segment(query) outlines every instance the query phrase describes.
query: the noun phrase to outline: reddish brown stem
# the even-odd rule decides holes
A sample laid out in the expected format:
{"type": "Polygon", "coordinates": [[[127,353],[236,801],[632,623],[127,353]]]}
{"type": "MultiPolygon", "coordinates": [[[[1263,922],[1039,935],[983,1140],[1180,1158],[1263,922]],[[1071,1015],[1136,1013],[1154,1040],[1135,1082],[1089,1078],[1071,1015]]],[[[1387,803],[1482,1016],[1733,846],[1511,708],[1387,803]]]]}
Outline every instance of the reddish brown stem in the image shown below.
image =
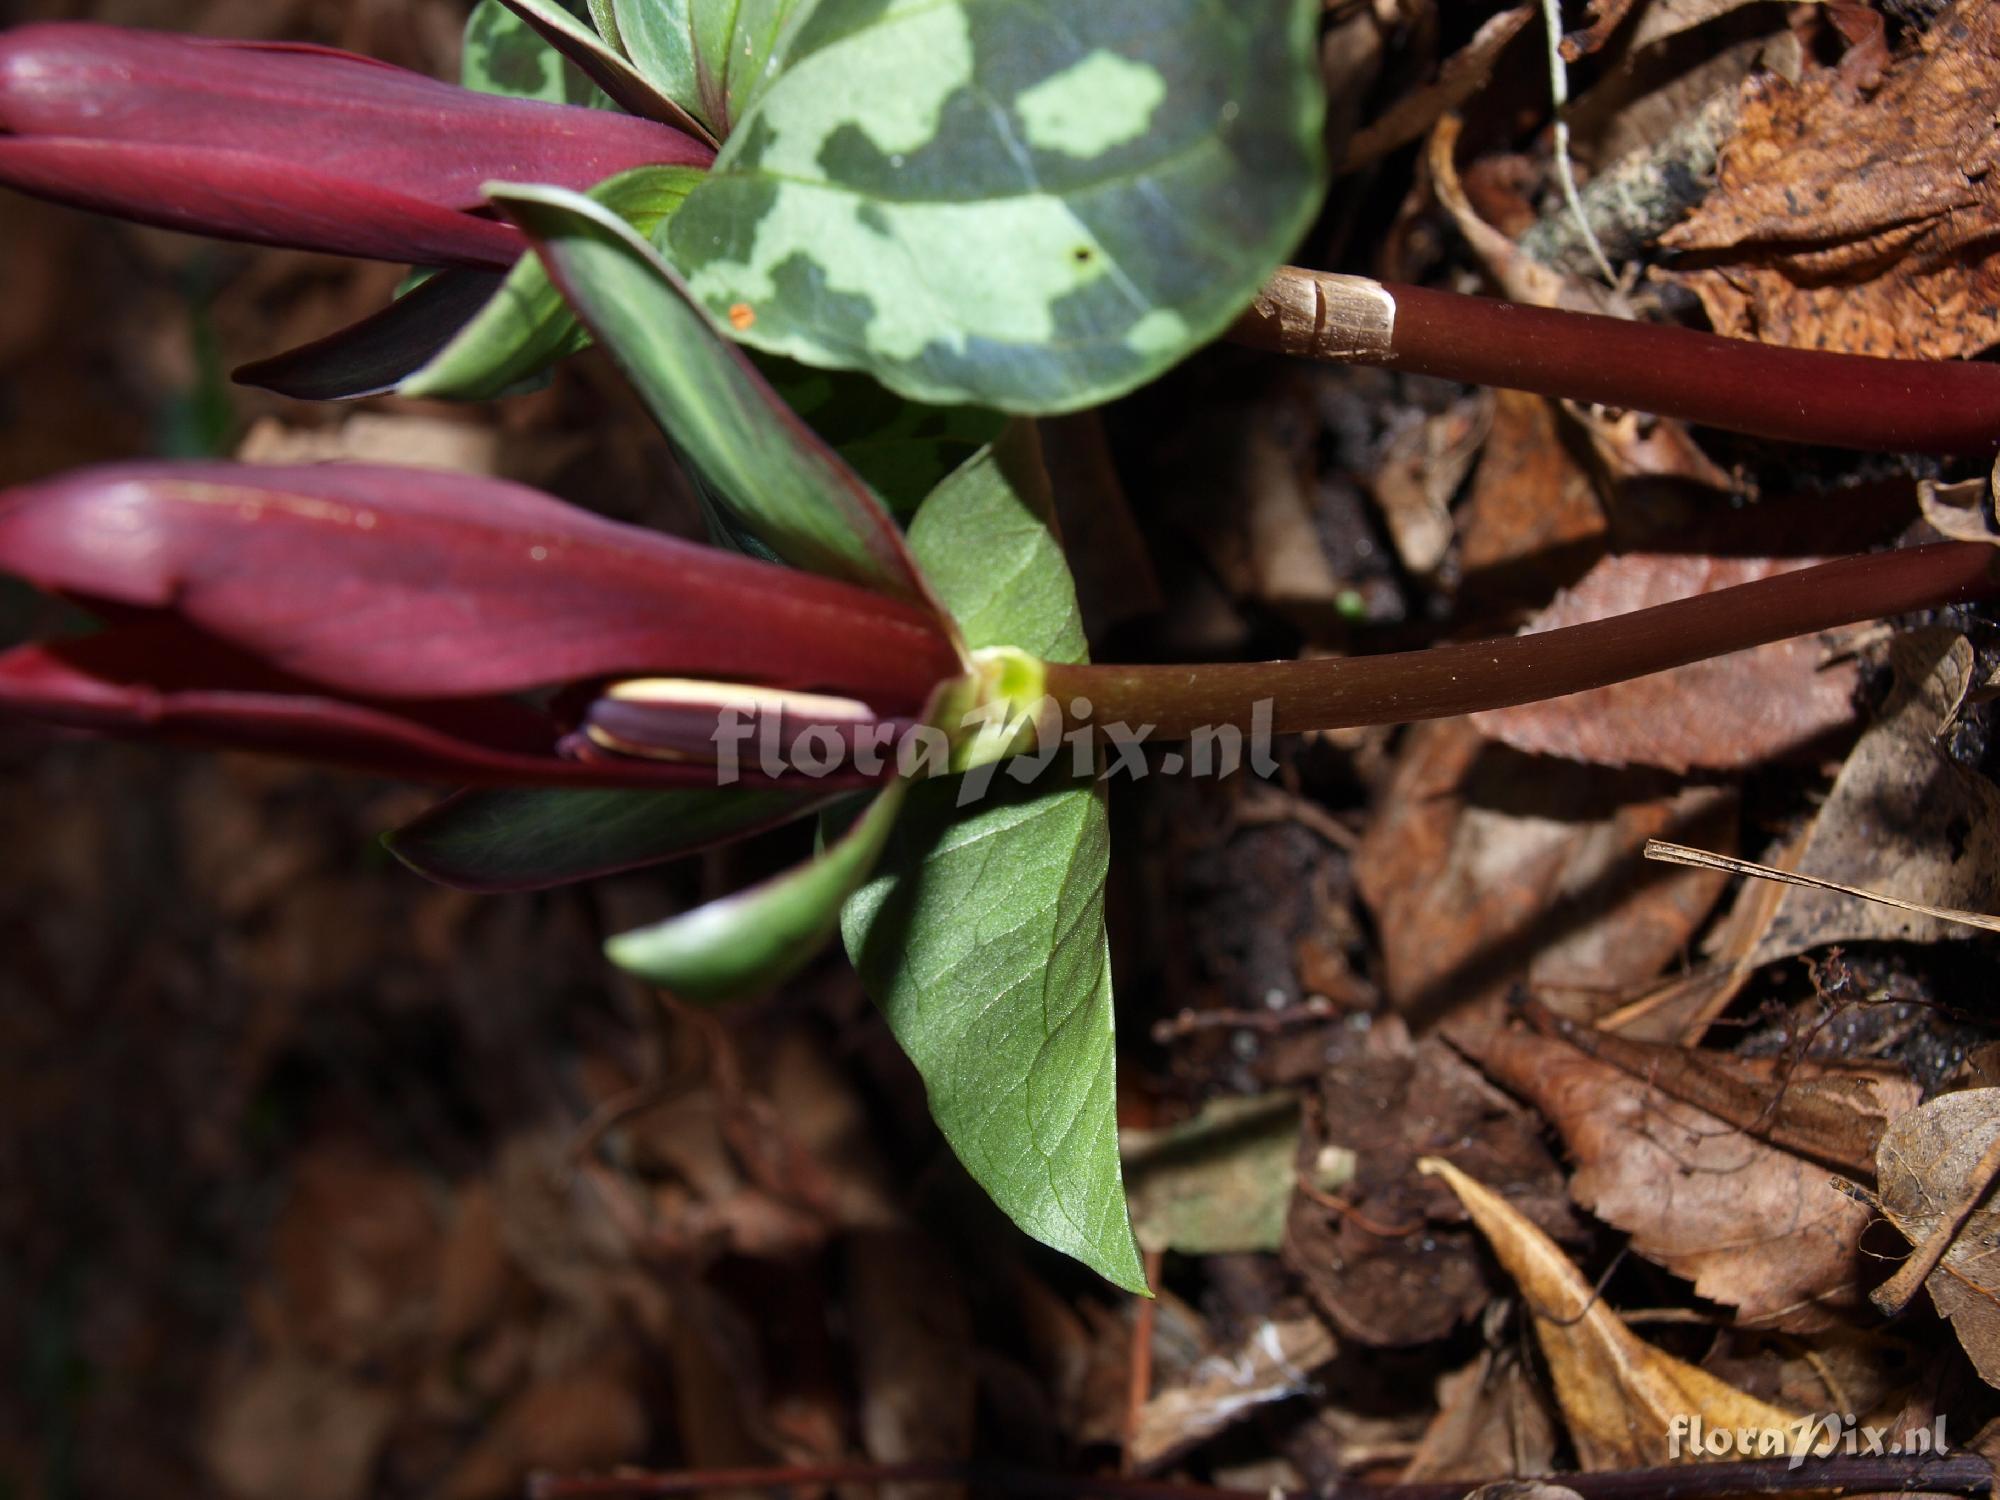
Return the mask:
{"type": "Polygon", "coordinates": [[[1447,717],[1558,697],[1780,640],[1867,620],[1959,603],[2000,590],[2000,553],[1980,543],[1945,543],[1841,560],[1589,623],[1509,638],[1370,657],[1164,666],[1048,666],[1047,690],[1075,724],[1149,726],[1160,739],[1184,739],[1197,730],[1231,726],[1285,733],[1447,717]]]}
{"type": "MultiPolygon", "coordinates": [[[[599,1497],[690,1495],[711,1491],[856,1484],[959,1483],[981,1494],[1122,1500],[1426,1500],[1460,1500],[1476,1486],[1469,1482],[1437,1482],[1396,1485],[1341,1483],[1306,1492],[1231,1489],[1196,1483],[1042,1473],[943,1461],[889,1464],[855,1462],[760,1469],[625,1473],[598,1477],[541,1477],[531,1485],[532,1500],[595,1500],[599,1497]]],[[[1994,1472],[1976,1453],[1946,1455],[1833,1456],[1821,1459],[1698,1463],[1659,1468],[1550,1476],[1588,1500],[1718,1500],[1722,1497],[1814,1492],[1825,1495],[1915,1492],[1977,1496],[1991,1493],[1994,1472]]]]}
{"type": "Polygon", "coordinates": [[[1230,336],[1239,343],[1316,359],[1366,363],[1444,378],[1665,415],[1764,438],[1857,449],[1986,455],[2000,448],[2000,365],[1898,360],[1788,348],[1668,326],[1521,305],[1493,299],[1285,267],[1278,272],[1230,336]]]}

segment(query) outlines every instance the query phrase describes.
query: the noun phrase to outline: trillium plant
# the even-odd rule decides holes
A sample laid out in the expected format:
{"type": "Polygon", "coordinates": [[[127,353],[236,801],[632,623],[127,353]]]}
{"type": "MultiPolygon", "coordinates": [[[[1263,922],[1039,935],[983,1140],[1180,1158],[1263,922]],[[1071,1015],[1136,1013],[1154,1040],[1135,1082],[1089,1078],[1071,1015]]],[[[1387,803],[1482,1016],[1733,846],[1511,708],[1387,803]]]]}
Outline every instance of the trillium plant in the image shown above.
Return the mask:
{"type": "Polygon", "coordinates": [[[87,209],[212,236],[407,263],[416,272],[396,301],[358,326],[244,369],[240,378],[298,398],[505,396],[594,341],[639,391],[702,498],[707,545],[619,524],[496,479],[382,467],[133,463],[56,477],[0,495],[0,568],[83,607],[97,627],[0,653],[0,712],[52,728],[270,751],[461,788],[387,842],[418,873],[476,891],[526,890],[652,864],[796,819],[819,819],[818,854],[784,875],[608,944],[611,961],[685,998],[717,1002],[769,991],[837,936],[924,1080],[941,1132],[972,1174],[1022,1229],[1131,1289],[1145,1289],[1121,1188],[1114,1116],[1113,1006],[1103,906],[1109,776],[1166,740],[1228,766],[1269,733],[1442,716],[1558,695],[1862,618],[1932,607],[1990,591],[1989,549],[1952,543],[1856,558],[1586,626],[1368,659],[1125,667],[1089,664],[1032,419],[1110,401],[1216,338],[1645,407],[1782,438],[1983,453],[2000,427],[2000,370],[1813,355],[1284,268],[1324,186],[1317,0],[631,0],[481,0],[470,19],[461,86],[323,48],[209,41],[74,23],[0,33],[0,183],[87,209]]]}

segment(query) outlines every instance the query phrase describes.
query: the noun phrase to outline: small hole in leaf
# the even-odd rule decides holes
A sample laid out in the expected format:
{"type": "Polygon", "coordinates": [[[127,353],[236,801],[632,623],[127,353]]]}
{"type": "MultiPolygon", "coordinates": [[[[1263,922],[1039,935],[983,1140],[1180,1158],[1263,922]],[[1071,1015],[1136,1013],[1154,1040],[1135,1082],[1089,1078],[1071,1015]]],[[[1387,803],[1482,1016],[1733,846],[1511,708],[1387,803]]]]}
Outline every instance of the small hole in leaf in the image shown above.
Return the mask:
{"type": "Polygon", "coordinates": [[[1093,250],[1088,246],[1078,246],[1072,252],[1072,257],[1077,264],[1085,264],[1093,259],[1093,250]]]}

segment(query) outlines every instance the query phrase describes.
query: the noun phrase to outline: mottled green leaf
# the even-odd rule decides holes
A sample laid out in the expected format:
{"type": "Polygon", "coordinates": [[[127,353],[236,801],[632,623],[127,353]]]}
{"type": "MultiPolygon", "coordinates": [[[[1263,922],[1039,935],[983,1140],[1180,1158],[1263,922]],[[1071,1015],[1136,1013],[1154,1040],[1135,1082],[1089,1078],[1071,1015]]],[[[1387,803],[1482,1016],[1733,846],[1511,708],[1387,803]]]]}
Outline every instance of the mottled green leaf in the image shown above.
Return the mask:
{"type": "Polygon", "coordinates": [[[589,78],[620,110],[675,126],[699,138],[714,139],[681,105],[654,85],[610,43],[555,0],[499,0],[545,42],[589,78]]]}
{"type": "Polygon", "coordinates": [[[709,126],[718,139],[726,137],[768,73],[771,56],[787,25],[807,8],[805,0],[612,0],[619,30],[630,56],[651,80],[709,126]]]}
{"type": "Polygon", "coordinates": [[[813,789],[701,788],[657,790],[480,789],[458,793],[384,838],[387,848],[411,869],[439,883],[463,889],[491,892],[539,889],[668,860],[804,816],[828,800],[813,789]]]}
{"type": "MultiPolygon", "coordinates": [[[[536,255],[522,257],[483,308],[425,363],[399,384],[400,395],[485,401],[500,395],[586,343],[588,339],[536,255]]],[[[700,169],[685,167],[645,167],[613,177],[591,189],[587,196],[601,203],[640,232],[653,235],[704,175],[700,169]]]]}
{"type": "MultiPolygon", "coordinates": [[[[1103,897],[1110,845],[1103,787],[1092,779],[1067,780],[1066,755],[1030,785],[1002,773],[981,787],[969,777],[940,778],[917,785],[873,879],[849,901],[841,920],[848,951],[890,1027],[925,1081],[932,1113],[959,1158],[1005,1212],[1027,1232],[1132,1291],[1146,1290],[1122,1188],[1116,1133],[1114,1023],[1103,897]]],[[[1073,589],[1051,526],[1033,428],[1017,422],[1001,442],[942,484],[911,526],[912,547],[972,647],[1016,645],[1065,661],[1085,655],[1073,589]]]]}
{"type": "Polygon", "coordinates": [[[876,794],[864,813],[809,860],[775,878],[650,927],[622,934],[607,941],[605,953],[619,966],[688,999],[717,1002],[768,991],[799,970],[821,950],[838,927],[842,905],[869,875],[883,851],[911,783],[896,779],[876,794]]]}
{"type": "Polygon", "coordinates": [[[555,50],[522,19],[498,0],[479,0],[466,23],[459,80],[467,89],[557,103],[613,108],[612,102],[584,73],[555,50]]]}
{"type": "Polygon", "coordinates": [[[795,566],[915,599],[928,597],[898,529],[866,484],[784,404],[743,353],[723,338],[652,247],[620,219],[589,199],[557,189],[493,186],[490,195],[527,233],[577,315],[630,379],[661,425],[725,510],[725,529],[752,536],[777,557],[795,566]]]}
{"type": "Polygon", "coordinates": [[[782,397],[866,480],[895,516],[907,519],[940,483],[998,437],[1006,422],[1005,415],[977,406],[934,407],[900,397],[861,372],[818,369],[778,356],[758,353],[756,363],[782,397]]]}
{"type": "Polygon", "coordinates": [[[1320,194],[1323,97],[1314,50],[1320,0],[1073,0],[1065,5],[1003,0],[820,0],[789,29],[771,63],[773,75],[732,130],[712,174],[672,223],[668,247],[698,297],[713,310],[747,309],[734,326],[742,340],[816,364],[862,368],[913,399],[1057,412],[1099,402],[1144,382],[1223,330],[1302,234],[1320,194]]]}

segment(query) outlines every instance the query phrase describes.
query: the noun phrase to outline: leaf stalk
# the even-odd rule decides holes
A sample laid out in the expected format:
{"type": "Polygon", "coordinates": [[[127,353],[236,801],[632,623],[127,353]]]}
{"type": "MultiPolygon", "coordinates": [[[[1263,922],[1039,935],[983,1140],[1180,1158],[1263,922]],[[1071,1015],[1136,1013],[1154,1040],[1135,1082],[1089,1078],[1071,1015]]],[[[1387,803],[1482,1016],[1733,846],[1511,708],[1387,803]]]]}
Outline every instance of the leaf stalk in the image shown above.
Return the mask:
{"type": "Polygon", "coordinates": [[[1762,438],[1852,449],[1985,456],[2000,448],[2000,366],[1985,363],[1900,360],[1783,347],[1675,327],[1529,305],[1283,266],[1228,335],[1242,345],[1316,360],[1368,364],[1467,383],[1503,387],[1596,405],[1649,412],[1762,438]]]}
{"type": "Polygon", "coordinates": [[[1408,722],[1504,708],[1592,689],[1765,644],[1882,617],[1938,608],[2000,593],[2000,552],[1979,543],[1943,543],[1848,558],[1592,622],[1506,638],[1367,657],[1189,665],[1048,665],[1047,686],[1071,726],[1148,725],[1160,739],[1173,740],[1226,725],[1248,730],[1261,721],[1278,733],[1408,722]]]}

